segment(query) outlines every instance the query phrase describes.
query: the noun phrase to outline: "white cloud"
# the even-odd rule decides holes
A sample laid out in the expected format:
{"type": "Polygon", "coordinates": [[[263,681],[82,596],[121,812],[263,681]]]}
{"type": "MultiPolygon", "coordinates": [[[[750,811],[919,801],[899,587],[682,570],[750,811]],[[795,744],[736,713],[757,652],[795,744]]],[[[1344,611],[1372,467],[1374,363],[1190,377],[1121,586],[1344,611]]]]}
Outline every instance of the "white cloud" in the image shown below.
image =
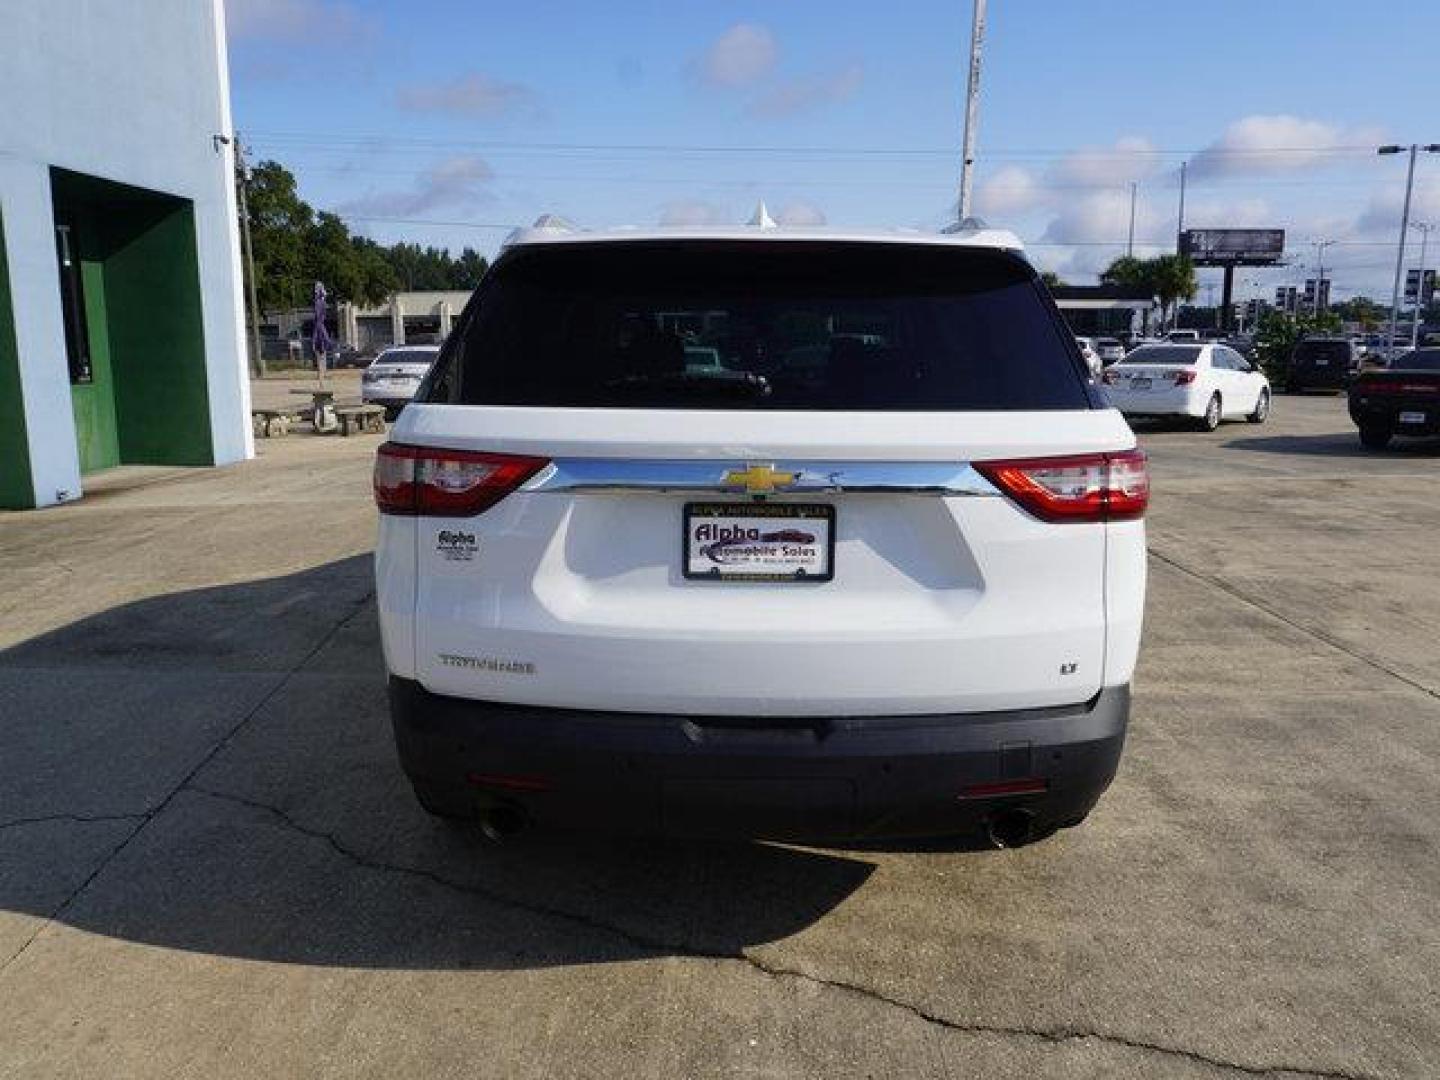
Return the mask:
{"type": "Polygon", "coordinates": [[[712,43],[699,60],[700,76],[711,85],[728,88],[743,88],[759,82],[772,72],[778,60],[778,45],[772,32],[766,26],[750,23],[737,23],[726,30],[712,43]]]}
{"type": "Polygon", "coordinates": [[[814,204],[804,200],[794,200],[783,206],[775,215],[775,219],[779,224],[787,226],[819,226],[827,223],[827,218],[824,212],[814,204]]]}
{"type": "Polygon", "coordinates": [[[716,204],[707,201],[695,199],[683,199],[669,202],[662,207],[660,222],[661,226],[684,227],[695,227],[722,224],[726,221],[725,211],[716,204]]]}
{"type": "Polygon", "coordinates": [[[529,88],[521,84],[503,81],[477,72],[446,82],[405,86],[397,89],[397,103],[403,108],[415,111],[449,112],[477,116],[501,116],[520,109],[533,108],[535,95],[529,88]]]}
{"type": "Polygon", "coordinates": [[[227,30],[230,38],[293,42],[298,49],[310,49],[317,45],[346,43],[369,37],[376,28],[372,19],[344,0],[229,0],[226,6],[227,30]]]}
{"type": "Polygon", "coordinates": [[[1052,182],[1057,185],[1110,185],[1121,186],[1129,182],[1143,180],[1155,174],[1161,163],[1153,144],[1146,138],[1134,135],[1119,137],[1111,147],[1088,147],[1066,154],[1051,169],[1052,182]]]}
{"type": "Polygon", "coordinates": [[[1005,166],[985,178],[977,187],[975,197],[976,210],[980,217],[1013,215],[1031,210],[1048,202],[1052,195],[1032,172],[1020,166],[1005,166]]]}
{"type": "Polygon", "coordinates": [[[1247,116],[1229,125],[1220,137],[1190,160],[1190,174],[1196,177],[1245,174],[1286,173],[1345,163],[1353,158],[1344,148],[1360,147],[1367,150],[1383,141],[1383,132],[1376,128],[1360,127],[1349,128],[1285,114],[1247,116]]]}
{"type": "Polygon", "coordinates": [[[832,72],[786,80],[766,90],[753,100],[747,108],[749,114],[756,117],[779,118],[825,105],[838,103],[853,97],[862,84],[864,76],[863,66],[858,62],[852,62],[832,72]]]}
{"type": "MultiPolygon", "coordinates": [[[[1403,210],[1404,192],[1403,183],[1386,183],[1372,193],[1365,209],[1355,223],[1357,231],[1367,234],[1376,233],[1397,235],[1403,210]]],[[[1413,190],[1410,217],[1412,221],[1430,222],[1440,226],[1440,181],[1417,179],[1413,190]]]]}
{"type": "Polygon", "coordinates": [[[340,211],[342,215],[390,217],[410,217],[439,209],[471,206],[488,198],[488,183],[493,177],[493,171],[483,159],[469,154],[446,159],[420,175],[413,187],[407,190],[372,193],[342,204],[340,211]]]}

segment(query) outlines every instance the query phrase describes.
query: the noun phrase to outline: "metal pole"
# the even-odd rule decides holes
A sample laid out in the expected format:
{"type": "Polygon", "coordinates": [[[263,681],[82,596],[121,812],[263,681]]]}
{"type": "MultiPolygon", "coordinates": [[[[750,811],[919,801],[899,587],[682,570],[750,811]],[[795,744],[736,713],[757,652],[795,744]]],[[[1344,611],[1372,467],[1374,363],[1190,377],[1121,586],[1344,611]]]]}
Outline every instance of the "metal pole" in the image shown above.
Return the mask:
{"type": "Polygon", "coordinates": [[[1321,311],[1322,297],[1324,290],[1325,273],[1324,260],[1324,252],[1325,248],[1334,244],[1333,240],[1314,241],[1317,251],[1317,273],[1315,297],[1312,307],[1312,316],[1318,318],[1321,311]]]}
{"type": "Polygon", "coordinates": [[[962,150],[962,164],[958,211],[958,221],[962,223],[971,215],[972,205],[974,150],[978,124],[978,100],[981,72],[981,62],[986,10],[986,0],[974,0],[972,32],[962,150]]]}
{"type": "Polygon", "coordinates": [[[1392,294],[1392,308],[1388,338],[1389,349],[1394,349],[1398,323],[1405,246],[1409,225],[1409,217],[1417,152],[1418,146],[1412,143],[1409,147],[1409,159],[1407,179],[1404,199],[1392,294]]]}
{"type": "Polygon", "coordinates": [[[1182,162],[1180,174],[1179,203],[1177,226],[1177,244],[1176,253],[1180,254],[1180,237],[1184,230],[1186,181],[1188,162],[1182,162]]]}
{"type": "Polygon", "coordinates": [[[1133,243],[1135,226],[1137,183],[1133,181],[1130,184],[1130,201],[1129,230],[1127,240],[1127,257],[1133,257],[1133,243]]]}
{"type": "Polygon", "coordinates": [[[257,376],[264,377],[267,372],[260,339],[256,281],[247,193],[249,178],[248,167],[245,162],[243,144],[237,131],[234,140],[238,178],[239,209],[248,281],[248,303],[253,355],[253,368],[257,376]]]}
{"type": "Polygon", "coordinates": [[[1423,306],[1425,278],[1425,266],[1428,243],[1428,233],[1432,227],[1430,223],[1418,222],[1413,225],[1421,231],[1422,237],[1419,265],[1419,275],[1417,283],[1416,305],[1412,323],[1411,350],[1417,349],[1419,340],[1419,330],[1423,306]]]}

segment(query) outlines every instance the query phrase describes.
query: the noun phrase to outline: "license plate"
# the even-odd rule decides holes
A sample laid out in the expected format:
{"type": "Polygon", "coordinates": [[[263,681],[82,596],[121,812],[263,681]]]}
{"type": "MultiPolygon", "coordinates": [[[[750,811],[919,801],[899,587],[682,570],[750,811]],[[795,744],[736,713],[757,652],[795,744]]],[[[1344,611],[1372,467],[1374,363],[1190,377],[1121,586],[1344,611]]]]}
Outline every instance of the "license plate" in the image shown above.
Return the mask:
{"type": "Polygon", "coordinates": [[[1152,380],[1147,377],[1136,377],[1131,379],[1131,388],[1137,390],[1146,390],[1150,388],[1152,384],[1152,380]]]}
{"type": "Polygon", "coordinates": [[[683,575],[693,580],[786,581],[830,581],[833,577],[835,507],[825,504],[775,504],[691,503],[684,507],[683,575]]]}
{"type": "Polygon", "coordinates": [[[1422,424],[1426,422],[1427,414],[1422,411],[1404,411],[1399,413],[1399,422],[1405,424],[1422,424]]]}
{"type": "Polygon", "coordinates": [[[1329,361],[1328,358],[1320,357],[1314,360],[1314,366],[1319,367],[1324,367],[1329,365],[1329,361]]]}

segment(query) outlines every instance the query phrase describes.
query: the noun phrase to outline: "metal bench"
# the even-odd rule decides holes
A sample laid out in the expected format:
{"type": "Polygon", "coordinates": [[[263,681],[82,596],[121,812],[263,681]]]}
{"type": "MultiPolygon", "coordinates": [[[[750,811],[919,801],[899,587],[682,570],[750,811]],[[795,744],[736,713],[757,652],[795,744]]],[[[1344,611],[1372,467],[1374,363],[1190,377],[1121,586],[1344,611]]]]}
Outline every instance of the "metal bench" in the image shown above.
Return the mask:
{"type": "Polygon", "coordinates": [[[334,413],[340,425],[340,433],[343,437],[358,433],[384,433],[386,429],[385,424],[385,409],[377,405],[359,405],[334,408],[334,413]]]}

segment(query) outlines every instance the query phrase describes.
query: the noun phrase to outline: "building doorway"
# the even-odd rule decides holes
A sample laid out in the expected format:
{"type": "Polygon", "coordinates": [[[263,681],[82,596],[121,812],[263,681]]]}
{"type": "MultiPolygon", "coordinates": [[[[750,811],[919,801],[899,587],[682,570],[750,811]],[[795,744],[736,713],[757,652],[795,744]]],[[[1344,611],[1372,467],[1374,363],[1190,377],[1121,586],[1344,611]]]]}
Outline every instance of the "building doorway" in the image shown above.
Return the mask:
{"type": "Polygon", "coordinates": [[[88,473],[122,464],[208,465],[214,464],[193,206],[188,200],[59,169],[50,170],[66,349],[81,473],[88,473]]]}

